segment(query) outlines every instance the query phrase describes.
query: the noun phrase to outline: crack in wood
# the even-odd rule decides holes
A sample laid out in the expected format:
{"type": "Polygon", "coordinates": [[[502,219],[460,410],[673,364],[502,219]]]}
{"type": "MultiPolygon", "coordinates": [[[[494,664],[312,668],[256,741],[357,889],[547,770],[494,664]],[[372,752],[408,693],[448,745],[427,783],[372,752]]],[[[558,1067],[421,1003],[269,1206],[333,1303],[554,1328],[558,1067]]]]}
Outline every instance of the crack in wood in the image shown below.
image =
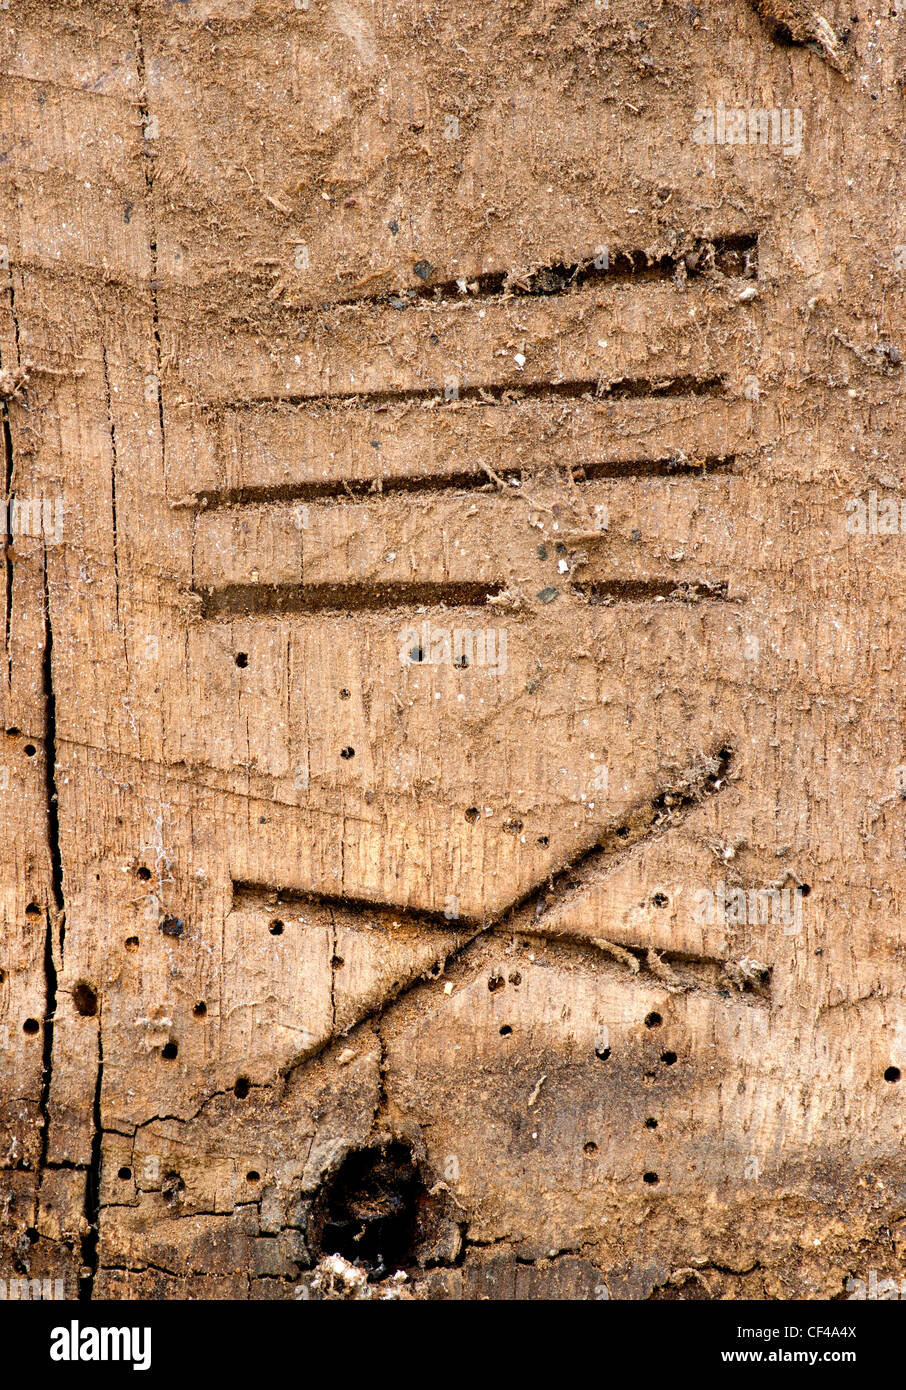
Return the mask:
{"type": "Polygon", "coordinates": [[[43,552],[43,569],[44,647],[42,659],[42,669],[44,704],[44,746],[47,819],[47,838],[51,872],[51,902],[45,906],[45,943],[44,950],[45,1006],[42,1063],[42,1081],[39,1111],[41,1118],[41,1144],[39,1169],[45,1167],[48,1155],[50,1120],[50,1099],[53,1071],[53,1048],[58,982],[57,955],[61,966],[65,939],[65,926],[62,860],[60,846],[57,788],[56,783],[56,706],[53,682],[53,638],[46,545],[43,552]],[[54,939],[55,929],[58,934],[56,943],[54,939]]]}
{"type": "Polygon", "coordinates": [[[156,370],[156,393],[162,457],[165,458],[166,437],[165,432],[162,379],[162,351],[158,291],[158,249],[154,213],[154,188],[153,161],[147,148],[147,141],[152,119],[148,99],[148,89],[140,6],[139,0],[133,0],[130,11],[135,47],[135,60],[139,91],[139,108],[145,146],[143,150],[146,211],[150,230],[149,240],[150,276],[147,281],[151,298],[153,334],[156,370]]]}
{"type": "MultiPolygon", "coordinates": [[[[102,344],[102,361],[107,420],[111,444],[111,507],[113,562],[117,627],[121,627],[120,602],[120,584],[118,530],[117,492],[118,455],[115,424],[113,416],[111,386],[106,345],[102,344]]],[[[128,649],[125,644],[124,634],[124,652],[128,662],[128,649]]]]}
{"type": "Polygon", "coordinates": [[[2,430],[4,461],[3,495],[4,499],[4,547],[6,590],[5,617],[5,644],[7,659],[7,681],[12,686],[12,647],[11,642],[13,595],[13,571],[12,548],[13,540],[10,527],[10,514],[13,480],[13,449],[11,431],[7,405],[4,401],[2,408],[2,430]]]}
{"type": "MultiPolygon", "coordinates": [[[[11,509],[15,470],[14,465],[14,453],[8,399],[3,399],[1,415],[4,463],[3,470],[4,527],[3,532],[6,587],[5,621],[4,625],[8,684],[12,686],[12,627],[14,567],[12,555],[13,537],[11,531],[11,509]]],[[[10,312],[13,322],[17,369],[22,372],[19,324],[16,309],[12,272],[10,272],[9,289],[10,312]]],[[[6,366],[0,356],[0,370],[6,366]]]]}
{"type": "Polygon", "coordinates": [[[98,1268],[99,1253],[101,1201],[100,1200],[104,1134],[101,1105],[104,1063],[102,1030],[99,1023],[97,1031],[97,1065],[92,1104],[92,1129],[90,1162],[87,1169],[84,1196],[84,1212],[86,1227],[81,1239],[82,1270],[79,1281],[79,1301],[91,1301],[98,1268]]]}

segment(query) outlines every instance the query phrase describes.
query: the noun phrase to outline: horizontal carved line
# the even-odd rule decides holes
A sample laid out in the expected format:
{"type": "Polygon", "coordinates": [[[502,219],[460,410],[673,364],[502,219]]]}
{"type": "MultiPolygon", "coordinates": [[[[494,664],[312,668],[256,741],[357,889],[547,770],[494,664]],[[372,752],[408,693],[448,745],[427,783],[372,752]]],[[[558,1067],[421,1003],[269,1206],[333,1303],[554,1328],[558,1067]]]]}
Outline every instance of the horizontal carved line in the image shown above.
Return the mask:
{"type": "Polygon", "coordinates": [[[611,381],[599,377],[568,379],[554,382],[515,380],[505,384],[496,383],[408,388],[393,388],[371,391],[296,393],[255,396],[242,401],[208,401],[207,408],[212,410],[247,409],[270,405],[295,406],[347,406],[365,408],[385,405],[431,403],[445,409],[454,409],[465,401],[486,405],[517,404],[525,400],[593,399],[612,400],[690,396],[696,397],[723,396],[727,384],[721,376],[701,377],[684,376],[659,379],[641,378],[623,378],[611,381]]]}
{"type": "MultiPolygon", "coordinates": [[[[459,581],[439,582],[415,581],[366,584],[272,584],[260,583],[238,584],[193,591],[201,601],[201,617],[208,620],[280,615],[332,614],[409,609],[419,607],[480,608],[504,592],[505,584],[459,581]]],[[[590,604],[641,603],[660,601],[691,604],[706,601],[730,602],[727,581],[683,581],[672,578],[642,580],[620,579],[601,581],[576,581],[568,591],[588,600],[590,604]]]]}
{"type": "Polygon", "coordinates": [[[707,456],[696,460],[681,454],[653,460],[592,460],[573,466],[573,479],[577,482],[591,482],[603,479],[636,478],[669,478],[681,476],[697,476],[730,470],[736,463],[736,455],[707,456]]]}
{"type": "Polygon", "coordinates": [[[663,600],[675,602],[728,601],[728,584],[724,581],[683,582],[677,579],[663,579],[637,580],[582,581],[571,584],[572,591],[588,599],[592,604],[629,603],[641,603],[663,600]]]}
{"type": "MultiPolygon", "coordinates": [[[[222,507],[311,503],[334,500],[373,501],[389,494],[427,494],[448,491],[475,491],[496,488],[496,482],[481,468],[434,475],[393,475],[380,478],[311,480],[269,485],[253,485],[200,492],[173,503],[172,507],[212,510],[222,507]]],[[[731,469],[736,461],[734,455],[710,456],[698,460],[676,455],[654,460],[595,460],[572,466],[573,481],[579,483],[614,478],[665,478],[708,474],[731,469]]],[[[520,467],[501,467],[494,470],[496,477],[514,485],[514,496],[527,471],[520,467]]]]}
{"type": "MultiPolygon", "coordinates": [[[[208,509],[234,505],[262,505],[298,502],[313,503],[335,499],[356,500],[378,500],[384,494],[479,490],[496,486],[486,472],[474,470],[462,470],[453,473],[423,476],[392,476],[383,478],[323,480],[270,485],[248,486],[199,493],[173,504],[174,508],[185,507],[208,509]]],[[[523,469],[501,468],[494,471],[506,481],[521,479],[523,469]]]]}
{"type": "Polygon", "coordinates": [[[551,263],[520,276],[506,269],[467,277],[465,291],[461,277],[434,281],[434,268],[425,262],[418,263],[423,272],[413,271],[423,283],[362,296],[353,296],[308,306],[303,313],[328,308],[377,306],[405,310],[427,302],[493,300],[508,297],[550,297],[573,293],[587,287],[621,281],[670,280],[682,273],[687,278],[701,278],[715,271],[726,276],[753,278],[758,270],[758,234],[743,233],[715,239],[697,238],[683,254],[664,255],[652,260],[644,249],[608,251],[603,246],[583,261],[551,263]]]}
{"type": "Polygon", "coordinates": [[[483,924],[461,915],[452,920],[441,912],[396,905],[378,900],[349,896],[324,894],[239,880],[233,880],[233,909],[265,910],[272,913],[278,910],[310,907],[342,910],[369,917],[385,923],[392,919],[395,923],[403,922],[408,925],[421,925],[435,929],[439,928],[475,927],[483,924]]]}
{"type": "Polygon", "coordinates": [[[745,969],[728,957],[716,957],[671,950],[654,950],[647,946],[606,941],[578,933],[546,931],[529,924],[520,927],[520,936],[543,941],[548,948],[562,948],[589,961],[600,959],[601,952],[613,962],[617,971],[629,971],[628,979],[637,978],[647,984],[659,984],[672,992],[709,991],[755,1006],[770,1007],[772,969],[757,962],[745,962],[745,969]]]}
{"type": "Polygon", "coordinates": [[[280,614],[344,613],[407,608],[419,606],[480,607],[502,592],[504,584],[453,582],[406,582],[364,585],[348,584],[236,584],[217,589],[193,591],[202,599],[202,617],[209,619],[280,614]]]}

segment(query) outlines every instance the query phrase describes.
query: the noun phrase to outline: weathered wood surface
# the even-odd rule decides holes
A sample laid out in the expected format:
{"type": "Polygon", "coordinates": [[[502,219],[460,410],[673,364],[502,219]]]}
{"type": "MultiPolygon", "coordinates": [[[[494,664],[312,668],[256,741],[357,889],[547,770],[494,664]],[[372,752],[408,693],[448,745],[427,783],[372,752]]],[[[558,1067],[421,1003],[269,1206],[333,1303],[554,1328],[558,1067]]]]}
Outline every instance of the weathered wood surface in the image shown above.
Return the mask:
{"type": "Polygon", "coordinates": [[[12,0],[1,11],[3,102],[1,327],[7,502],[47,504],[18,515],[0,576],[4,606],[0,988],[2,1268],[102,1298],[323,1297],[325,1253],[355,1254],[420,1298],[829,1297],[871,1269],[899,1274],[906,1242],[904,1169],[904,631],[905,537],[882,530],[903,484],[904,192],[902,19],[874,0],[811,6],[543,1],[488,6],[324,0],[94,0],[89,4],[12,0]],[[703,109],[785,112],[780,144],[698,144],[703,109]],[[851,498],[881,498],[882,534],[857,534],[851,498]]]}

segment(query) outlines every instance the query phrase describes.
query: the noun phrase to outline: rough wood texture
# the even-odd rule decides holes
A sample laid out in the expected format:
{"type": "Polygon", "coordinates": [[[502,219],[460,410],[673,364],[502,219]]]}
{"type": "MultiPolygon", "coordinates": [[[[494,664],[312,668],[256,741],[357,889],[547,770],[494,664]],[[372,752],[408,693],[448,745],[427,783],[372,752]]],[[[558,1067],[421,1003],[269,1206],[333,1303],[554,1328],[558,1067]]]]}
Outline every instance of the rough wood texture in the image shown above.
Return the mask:
{"type": "Polygon", "coordinates": [[[900,1271],[906,1247],[905,1132],[903,599],[906,538],[870,520],[903,486],[904,221],[903,23],[888,3],[779,4],[532,0],[486,6],[375,0],[13,0],[0,12],[4,107],[0,332],[7,500],[19,503],[0,576],[6,617],[0,681],[3,709],[0,1005],[1,1273],[62,1277],[84,1297],[285,1299],[369,1294],[447,1298],[845,1297],[848,1278],[900,1271]]]}

